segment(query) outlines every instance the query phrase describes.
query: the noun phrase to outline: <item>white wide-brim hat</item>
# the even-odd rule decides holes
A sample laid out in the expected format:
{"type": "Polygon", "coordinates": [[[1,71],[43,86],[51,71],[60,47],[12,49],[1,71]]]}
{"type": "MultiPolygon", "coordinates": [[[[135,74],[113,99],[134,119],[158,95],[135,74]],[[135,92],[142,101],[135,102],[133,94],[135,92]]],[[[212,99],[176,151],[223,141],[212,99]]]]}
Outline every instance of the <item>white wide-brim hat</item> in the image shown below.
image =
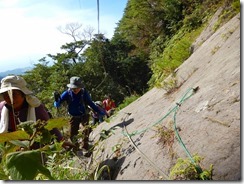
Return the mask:
{"type": "Polygon", "coordinates": [[[33,94],[33,92],[29,90],[26,86],[27,84],[26,82],[22,77],[18,76],[8,76],[6,77],[1,80],[1,84],[0,93],[1,94],[8,91],[16,89],[21,91],[25,94],[27,95],[32,94],[33,94]]]}
{"type": "Polygon", "coordinates": [[[19,90],[23,92],[26,96],[26,100],[28,104],[34,107],[38,107],[40,104],[41,103],[39,99],[33,95],[32,96],[33,92],[26,87],[27,83],[26,82],[22,77],[18,76],[7,76],[1,80],[0,97],[0,101],[2,101],[4,100],[3,95],[3,93],[8,91],[15,90],[19,90]]]}

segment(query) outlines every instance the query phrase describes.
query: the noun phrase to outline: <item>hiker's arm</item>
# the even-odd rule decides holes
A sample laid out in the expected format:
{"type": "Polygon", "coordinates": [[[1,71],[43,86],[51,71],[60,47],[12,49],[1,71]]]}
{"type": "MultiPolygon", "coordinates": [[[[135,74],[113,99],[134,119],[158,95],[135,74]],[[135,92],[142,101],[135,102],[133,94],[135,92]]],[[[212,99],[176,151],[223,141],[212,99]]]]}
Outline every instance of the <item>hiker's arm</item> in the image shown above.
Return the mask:
{"type": "Polygon", "coordinates": [[[68,97],[68,92],[66,91],[64,91],[58,100],[54,102],[54,107],[58,108],[59,107],[61,106],[62,102],[64,102],[68,97]]]}
{"type": "Polygon", "coordinates": [[[90,96],[88,92],[85,90],[84,93],[84,97],[87,103],[93,110],[101,115],[105,115],[105,113],[99,110],[99,108],[95,105],[90,96]]]}

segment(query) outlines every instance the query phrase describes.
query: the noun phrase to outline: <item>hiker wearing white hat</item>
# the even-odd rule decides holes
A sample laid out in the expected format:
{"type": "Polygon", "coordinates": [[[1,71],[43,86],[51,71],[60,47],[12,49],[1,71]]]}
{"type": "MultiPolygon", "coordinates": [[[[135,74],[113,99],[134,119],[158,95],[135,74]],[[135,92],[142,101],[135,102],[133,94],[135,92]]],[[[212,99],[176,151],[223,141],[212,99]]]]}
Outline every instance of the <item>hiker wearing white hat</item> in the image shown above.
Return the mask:
{"type": "MultiPolygon", "coordinates": [[[[32,92],[27,87],[27,83],[22,77],[13,75],[14,76],[7,76],[1,80],[0,97],[0,134],[3,133],[12,132],[17,130],[17,125],[23,122],[30,121],[35,121],[39,120],[44,121],[48,121],[49,117],[48,113],[45,107],[40,101],[39,99],[34,96],[32,92]]],[[[62,141],[63,137],[61,133],[58,129],[54,128],[50,132],[56,136],[58,141],[62,141]]]]}

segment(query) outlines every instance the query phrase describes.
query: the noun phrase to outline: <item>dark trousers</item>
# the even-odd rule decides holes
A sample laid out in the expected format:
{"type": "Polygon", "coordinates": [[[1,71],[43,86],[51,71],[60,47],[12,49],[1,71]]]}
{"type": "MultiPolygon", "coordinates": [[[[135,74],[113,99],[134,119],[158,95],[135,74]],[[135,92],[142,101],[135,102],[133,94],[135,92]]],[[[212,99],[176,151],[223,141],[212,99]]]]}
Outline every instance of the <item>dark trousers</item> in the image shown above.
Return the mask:
{"type": "Polygon", "coordinates": [[[88,150],[89,146],[88,141],[89,143],[89,136],[91,132],[91,128],[87,125],[89,125],[89,114],[82,116],[76,116],[71,118],[70,123],[70,137],[71,141],[77,145],[78,143],[77,137],[79,129],[81,123],[84,128],[84,129],[82,133],[83,143],[83,148],[87,150],[88,150]]]}

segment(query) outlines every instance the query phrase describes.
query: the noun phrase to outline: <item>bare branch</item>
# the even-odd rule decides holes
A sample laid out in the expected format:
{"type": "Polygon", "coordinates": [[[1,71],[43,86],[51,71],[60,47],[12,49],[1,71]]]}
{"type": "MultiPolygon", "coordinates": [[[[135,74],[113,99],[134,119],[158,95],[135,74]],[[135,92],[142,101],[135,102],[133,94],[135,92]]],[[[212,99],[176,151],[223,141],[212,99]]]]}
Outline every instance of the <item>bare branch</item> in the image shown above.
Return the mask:
{"type": "Polygon", "coordinates": [[[83,34],[79,31],[82,26],[82,24],[78,23],[70,23],[66,24],[65,28],[64,28],[60,26],[59,25],[58,30],[62,33],[72,37],[76,43],[78,37],[79,39],[80,37],[81,34],[83,34]]]}
{"type": "Polygon", "coordinates": [[[92,39],[93,33],[95,30],[93,27],[89,26],[88,26],[84,29],[83,30],[83,31],[82,35],[84,40],[86,40],[90,41],[92,39]]]}

